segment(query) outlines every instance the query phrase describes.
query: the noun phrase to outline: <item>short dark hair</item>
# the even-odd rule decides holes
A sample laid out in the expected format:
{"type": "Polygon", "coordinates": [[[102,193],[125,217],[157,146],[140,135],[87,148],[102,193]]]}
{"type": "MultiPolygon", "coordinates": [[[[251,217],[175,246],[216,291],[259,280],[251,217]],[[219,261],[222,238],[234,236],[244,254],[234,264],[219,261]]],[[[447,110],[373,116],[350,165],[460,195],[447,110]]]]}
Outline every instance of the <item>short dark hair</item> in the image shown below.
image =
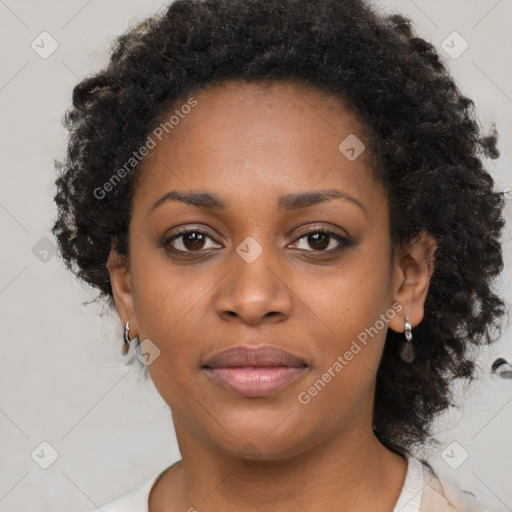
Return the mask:
{"type": "Polygon", "coordinates": [[[283,80],[301,82],[343,99],[355,112],[369,135],[367,150],[373,157],[372,173],[385,185],[390,211],[390,234],[394,247],[425,230],[439,241],[423,320],[414,330],[415,361],[406,364],[398,355],[403,335],[389,330],[377,376],[373,426],[375,434],[385,445],[411,448],[430,439],[433,417],[454,403],[449,382],[455,378],[474,379],[475,366],[468,347],[494,342],[505,302],[493,291],[492,282],[503,268],[500,240],[504,195],[493,191],[494,181],[482,165],[481,157],[498,158],[496,129],[483,136],[475,117],[474,102],[462,94],[433,45],[415,34],[411,20],[404,16],[379,13],[361,0],[176,0],[161,12],[132,28],[114,42],[107,67],[77,84],[64,123],[70,134],[65,162],[56,162],[58,216],[53,228],[64,264],[80,279],[95,287],[111,306],[115,307],[106,262],[113,242],[120,253],[128,254],[128,232],[134,191],[143,166],[143,160],[101,200],[95,193],[128,161],[172,107],[192,93],[229,80],[256,82],[283,80]]]}

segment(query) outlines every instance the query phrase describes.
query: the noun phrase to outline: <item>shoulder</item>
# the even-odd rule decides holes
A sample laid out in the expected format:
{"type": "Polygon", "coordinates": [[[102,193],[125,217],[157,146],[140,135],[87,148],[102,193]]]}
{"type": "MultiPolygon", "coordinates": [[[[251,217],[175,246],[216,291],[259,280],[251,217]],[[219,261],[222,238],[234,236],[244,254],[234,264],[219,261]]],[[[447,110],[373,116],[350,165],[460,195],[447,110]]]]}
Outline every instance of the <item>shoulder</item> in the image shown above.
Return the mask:
{"type": "MultiPolygon", "coordinates": [[[[99,508],[103,512],[148,512],[149,495],[152,487],[160,475],[161,473],[153,477],[142,485],[134,490],[110,503],[99,508]]],[[[94,509],[95,510],[89,512],[95,512],[99,509],[94,509]]]]}
{"type": "Polygon", "coordinates": [[[91,512],[96,512],[100,510],[103,512],[148,512],[149,506],[149,497],[152,489],[155,484],[164,474],[167,471],[180,462],[180,459],[161,471],[136,489],[108,504],[90,511],[91,512]]]}
{"type": "Polygon", "coordinates": [[[419,512],[492,512],[482,505],[472,492],[461,489],[452,481],[447,477],[439,475],[428,465],[422,461],[424,480],[424,487],[419,512]]]}

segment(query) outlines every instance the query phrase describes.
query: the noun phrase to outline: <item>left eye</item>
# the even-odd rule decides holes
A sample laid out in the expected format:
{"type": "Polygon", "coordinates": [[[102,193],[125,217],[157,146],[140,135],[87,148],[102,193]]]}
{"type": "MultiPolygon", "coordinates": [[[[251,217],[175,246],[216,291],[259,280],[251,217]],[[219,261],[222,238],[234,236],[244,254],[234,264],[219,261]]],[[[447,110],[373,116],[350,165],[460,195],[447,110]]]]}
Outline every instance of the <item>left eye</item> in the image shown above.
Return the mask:
{"type": "MultiPolygon", "coordinates": [[[[295,243],[305,240],[307,244],[311,247],[313,251],[318,251],[325,252],[338,249],[344,246],[347,242],[345,238],[333,232],[320,230],[312,230],[300,236],[295,243]],[[332,246],[334,241],[334,247],[332,246]]],[[[296,248],[302,249],[300,246],[296,248]]]]}

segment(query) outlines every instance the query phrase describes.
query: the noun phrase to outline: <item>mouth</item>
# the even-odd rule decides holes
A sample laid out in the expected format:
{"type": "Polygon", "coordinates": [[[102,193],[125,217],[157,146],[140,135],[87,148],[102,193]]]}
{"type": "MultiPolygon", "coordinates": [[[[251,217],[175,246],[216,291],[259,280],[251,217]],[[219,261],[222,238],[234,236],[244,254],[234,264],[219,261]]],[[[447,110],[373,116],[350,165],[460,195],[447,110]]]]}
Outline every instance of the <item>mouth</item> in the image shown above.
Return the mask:
{"type": "Polygon", "coordinates": [[[202,367],[206,375],[223,388],[236,394],[247,397],[261,397],[273,394],[287,387],[299,378],[306,370],[308,366],[304,360],[277,347],[267,345],[256,348],[250,348],[246,346],[240,346],[220,352],[207,359],[202,367]]]}

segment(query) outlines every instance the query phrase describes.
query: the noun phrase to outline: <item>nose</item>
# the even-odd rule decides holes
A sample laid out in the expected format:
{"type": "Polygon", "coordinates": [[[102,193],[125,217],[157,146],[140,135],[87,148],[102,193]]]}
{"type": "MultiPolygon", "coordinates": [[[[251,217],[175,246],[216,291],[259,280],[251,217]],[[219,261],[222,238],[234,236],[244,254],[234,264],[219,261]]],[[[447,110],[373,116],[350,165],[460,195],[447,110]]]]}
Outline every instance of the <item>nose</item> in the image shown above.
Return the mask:
{"type": "Polygon", "coordinates": [[[238,320],[248,324],[271,323],[281,322],[290,316],[292,308],[292,292],[283,267],[271,249],[257,245],[259,255],[254,259],[255,244],[241,245],[232,254],[228,263],[230,270],[221,282],[216,298],[217,314],[224,320],[238,320]]]}

